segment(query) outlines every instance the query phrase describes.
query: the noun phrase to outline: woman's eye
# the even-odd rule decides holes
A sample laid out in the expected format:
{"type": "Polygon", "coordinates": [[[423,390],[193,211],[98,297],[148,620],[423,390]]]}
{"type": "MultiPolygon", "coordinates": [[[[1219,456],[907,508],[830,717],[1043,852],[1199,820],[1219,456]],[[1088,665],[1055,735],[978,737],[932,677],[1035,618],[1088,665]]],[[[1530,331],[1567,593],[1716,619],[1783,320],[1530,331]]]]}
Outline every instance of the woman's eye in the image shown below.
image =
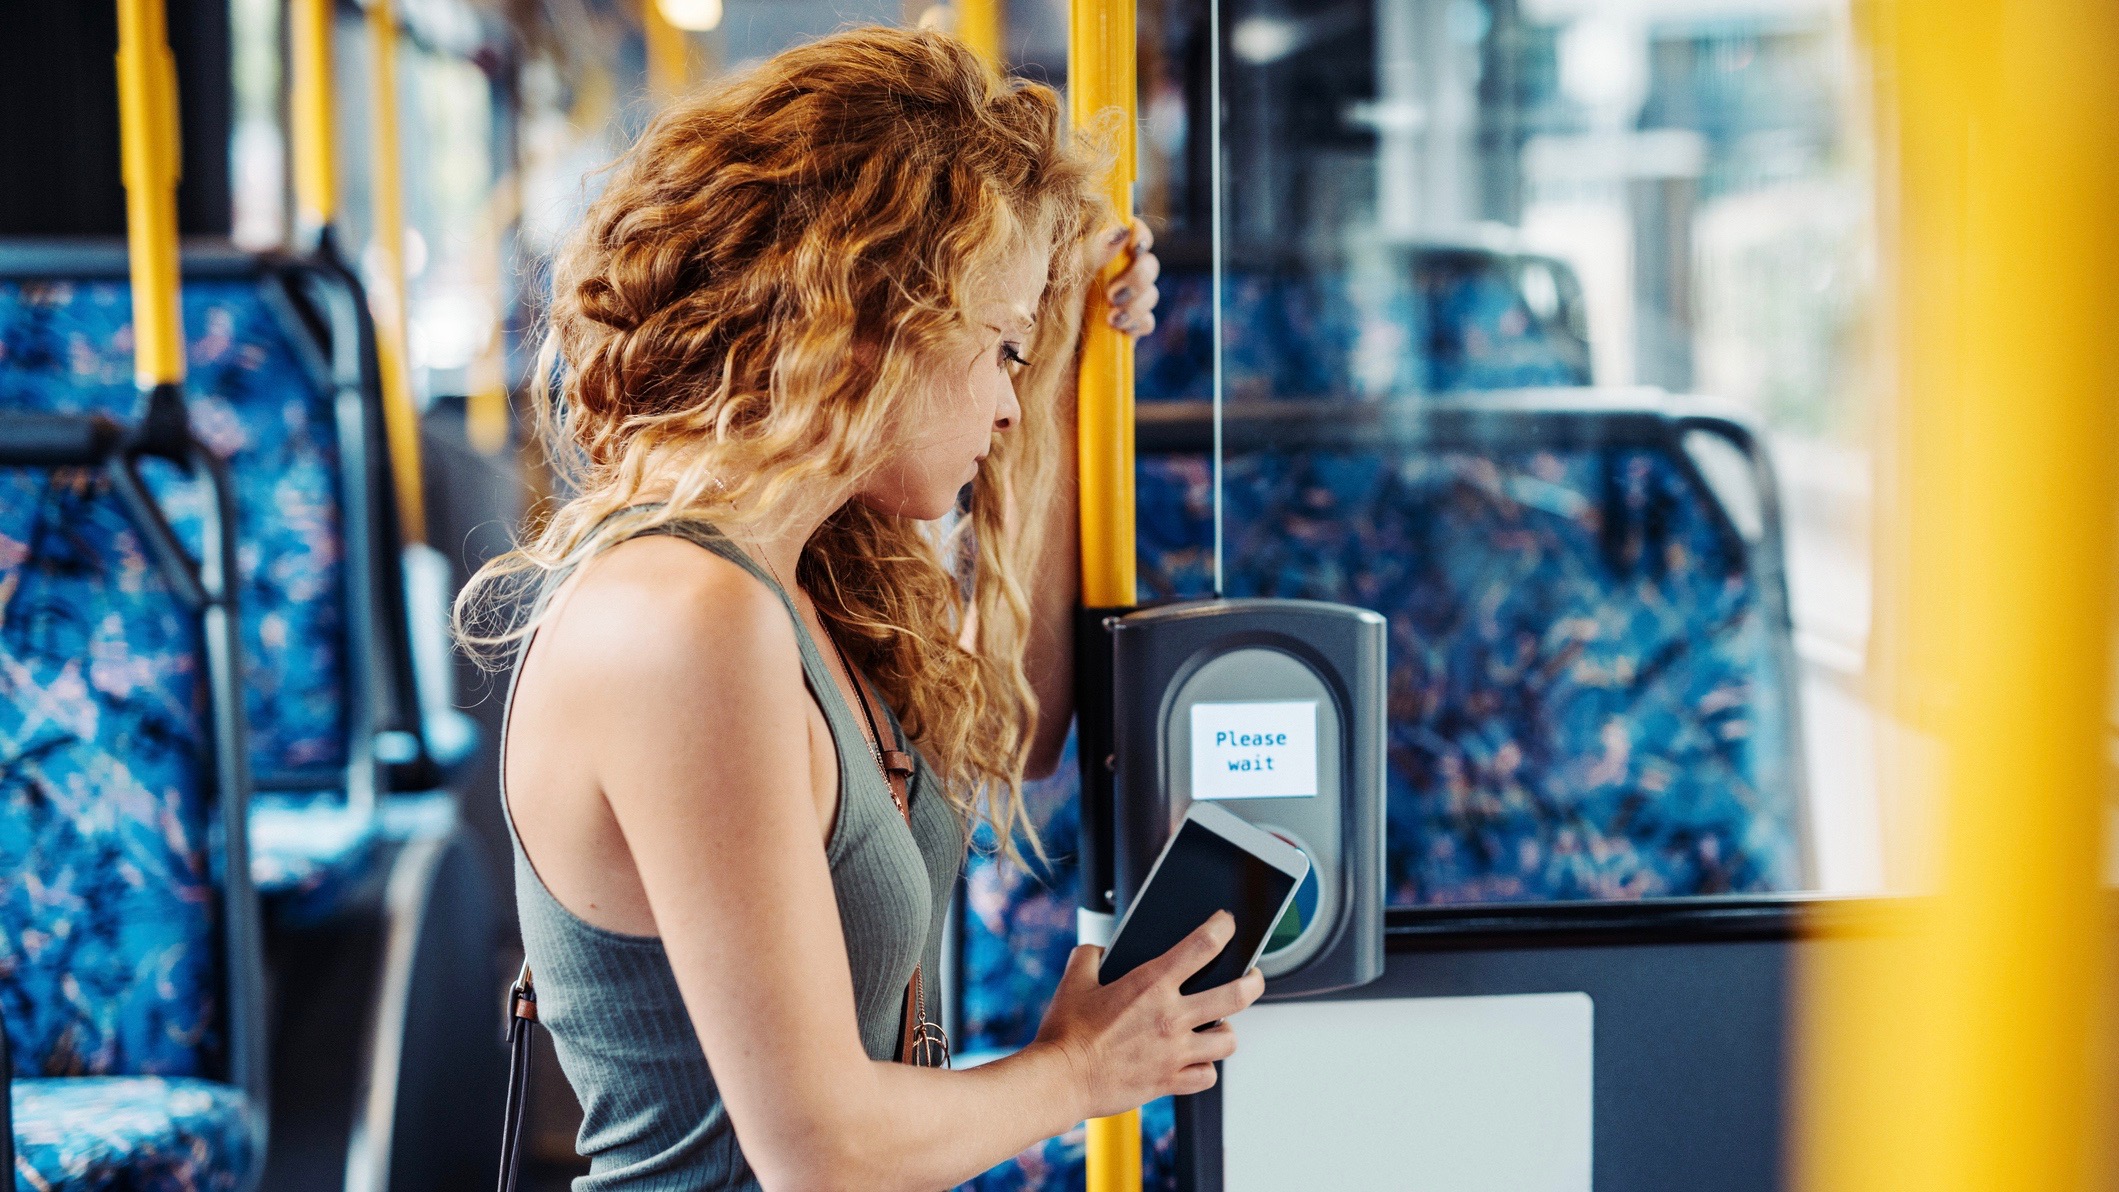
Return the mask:
{"type": "Polygon", "coordinates": [[[1000,363],[1005,367],[1016,370],[1029,366],[1030,361],[1022,355],[1017,345],[1003,341],[1000,345],[999,350],[1000,363]]]}

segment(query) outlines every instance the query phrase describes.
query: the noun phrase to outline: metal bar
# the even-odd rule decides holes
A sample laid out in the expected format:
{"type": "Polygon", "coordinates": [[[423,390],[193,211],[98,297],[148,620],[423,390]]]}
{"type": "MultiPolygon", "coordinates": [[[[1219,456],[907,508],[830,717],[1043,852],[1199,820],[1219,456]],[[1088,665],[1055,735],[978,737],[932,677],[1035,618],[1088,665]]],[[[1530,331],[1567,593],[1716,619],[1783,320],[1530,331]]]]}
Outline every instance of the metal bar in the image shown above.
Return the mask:
{"type": "Polygon", "coordinates": [[[1225,269],[1222,90],[1222,22],[1220,0],[1209,0],[1209,77],[1208,100],[1211,274],[1212,530],[1212,557],[1213,593],[1217,598],[1225,595],[1224,416],[1225,387],[1224,356],[1224,273],[1225,269]]]}
{"type": "MultiPolygon", "coordinates": [[[[1134,361],[1132,340],[1109,325],[1105,289],[1127,263],[1124,253],[1094,281],[1087,301],[1080,349],[1078,443],[1083,604],[1093,607],[1128,606],[1137,599],[1134,452],[1134,361]]],[[[1069,30],[1069,109],[1074,128],[1109,137],[1116,157],[1106,184],[1106,196],[1120,221],[1130,221],[1136,166],[1136,10],[1134,0],[1072,0],[1069,30]]],[[[1142,1163],[1139,1111],[1087,1123],[1087,1185],[1089,1192],[1140,1192],[1142,1163]]]]}
{"type": "Polygon", "coordinates": [[[269,1139],[271,1091],[262,921],[252,877],[248,820],[251,785],[238,599],[237,518],[232,485],[225,462],[202,444],[192,443],[188,465],[210,492],[208,515],[201,520],[201,553],[198,577],[208,602],[201,615],[206,687],[213,723],[212,768],[222,824],[223,916],[230,993],[228,1061],[231,1077],[248,1096],[255,1155],[254,1172],[262,1172],[269,1139]]]}
{"type": "Polygon", "coordinates": [[[144,396],[160,384],[182,382],[186,370],[179,300],[179,249],[175,197],[179,174],[174,61],[168,45],[162,0],[118,0],[119,49],[117,57],[123,178],[126,194],[135,348],[135,382],[144,396]]]}
{"type": "Polygon", "coordinates": [[[406,350],[407,289],[405,255],[405,226],[396,59],[399,33],[393,0],[368,0],[367,17],[370,34],[373,234],[382,264],[381,275],[373,280],[370,298],[375,318],[385,420],[403,532],[408,544],[426,541],[419,418],[412,396],[406,350]]]}
{"type": "Polygon", "coordinates": [[[1811,978],[1799,1169],[1805,1187],[1823,1192],[2081,1190],[2108,1185],[2097,1165],[2113,1107],[2103,1069],[2107,920],[2100,910],[2100,846],[2106,831],[2104,732],[2108,706],[2118,430],[2111,351],[2119,323],[2109,292],[2119,253],[2119,9],[2106,0],[1887,0],[1871,10],[1885,145],[1896,153],[1897,206],[1885,214],[1892,233],[1898,388],[1878,492],[1890,515],[1879,521],[1879,636],[1888,707],[1927,753],[1904,777],[1932,808],[1911,870],[1930,893],[1891,946],[1867,961],[1832,956],[1811,978]]]}
{"type": "Polygon", "coordinates": [[[333,222],[337,214],[337,147],[335,138],[332,48],[333,0],[289,0],[289,42],[291,85],[289,134],[293,152],[297,225],[305,238],[314,238],[333,222]]]}

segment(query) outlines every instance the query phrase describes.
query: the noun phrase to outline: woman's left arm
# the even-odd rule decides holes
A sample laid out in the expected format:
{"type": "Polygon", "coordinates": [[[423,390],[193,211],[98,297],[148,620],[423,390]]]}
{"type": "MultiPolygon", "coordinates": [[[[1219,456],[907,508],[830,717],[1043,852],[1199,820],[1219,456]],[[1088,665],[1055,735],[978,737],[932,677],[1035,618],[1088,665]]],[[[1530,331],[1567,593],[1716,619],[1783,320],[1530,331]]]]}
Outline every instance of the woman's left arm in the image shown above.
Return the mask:
{"type": "MultiPolygon", "coordinates": [[[[1031,616],[1024,670],[1040,704],[1027,771],[1029,778],[1047,777],[1057,769],[1074,713],[1074,621],[1081,587],[1077,447],[1077,375],[1071,372],[1062,380],[1059,395],[1061,459],[1031,593],[1031,616]]],[[[1145,222],[1134,219],[1129,237],[1115,228],[1096,243],[1098,273],[1122,252],[1131,251],[1131,263],[1097,293],[1090,293],[1084,323],[1097,318],[1137,340],[1154,329],[1160,265],[1152,250],[1153,236],[1145,222]]]]}

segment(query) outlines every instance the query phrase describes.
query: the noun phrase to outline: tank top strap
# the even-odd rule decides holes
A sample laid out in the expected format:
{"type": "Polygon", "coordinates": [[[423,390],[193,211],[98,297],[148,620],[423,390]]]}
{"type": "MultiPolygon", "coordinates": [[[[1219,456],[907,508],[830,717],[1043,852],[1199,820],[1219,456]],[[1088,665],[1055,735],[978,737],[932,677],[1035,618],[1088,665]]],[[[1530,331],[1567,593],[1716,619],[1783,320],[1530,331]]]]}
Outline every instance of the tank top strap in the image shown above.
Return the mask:
{"type": "Polygon", "coordinates": [[[851,719],[855,711],[845,705],[821,648],[809,630],[793,597],[759,561],[710,522],[691,518],[679,518],[644,528],[628,538],[660,535],[680,538],[738,565],[763,584],[779,598],[794,626],[805,675],[813,688],[822,686],[818,698],[824,699],[828,716],[834,711],[851,719]],[[823,691],[829,691],[832,698],[825,698],[823,691]]]}
{"type": "MultiPolygon", "coordinates": [[[[899,814],[876,760],[869,751],[867,734],[857,712],[846,699],[818,641],[811,635],[790,592],[755,558],[709,521],[681,516],[660,523],[645,525],[621,535],[619,541],[657,535],[679,538],[738,565],[778,596],[794,627],[806,686],[827,722],[839,762],[841,800],[826,850],[834,858],[881,808],[894,821],[899,814]]],[[[501,736],[504,757],[515,690],[533,634],[526,635],[517,647],[516,664],[508,681],[501,736]]],[[[550,576],[537,597],[538,610],[570,573],[572,568],[550,576]]],[[[894,711],[885,704],[886,730],[900,740],[906,739],[894,711]]],[[[602,524],[655,507],[631,506],[611,513],[602,524]]],[[[513,824],[503,795],[503,812],[513,824]]],[[[913,793],[926,784],[915,781],[913,793]]]]}
{"type": "MultiPolygon", "coordinates": [[[[862,713],[847,702],[822,644],[812,635],[794,599],[757,558],[730,539],[718,527],[702,519],[680,517],[641,529],[630,537],[661,535],[678,537],[737,564],[778,595],[793,624],[806,681],[830,724],[842,769],[853,767],[853,787],[865,788],[872,773],[878,788],[882,782],[876,759],[869,754],[862,713]]],[[[893,709],[884,704],[884,724],[897,742],[906,739],[893,709]]],[[[879,741],[877,748],[892,747],[879,741]]]]}

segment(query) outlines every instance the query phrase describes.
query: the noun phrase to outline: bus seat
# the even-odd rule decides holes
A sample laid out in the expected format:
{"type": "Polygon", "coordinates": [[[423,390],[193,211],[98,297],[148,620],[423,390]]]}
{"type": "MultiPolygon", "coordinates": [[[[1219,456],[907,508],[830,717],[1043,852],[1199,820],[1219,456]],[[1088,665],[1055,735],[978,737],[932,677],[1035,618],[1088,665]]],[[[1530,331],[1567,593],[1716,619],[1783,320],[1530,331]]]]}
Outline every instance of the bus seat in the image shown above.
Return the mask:
{"type": "MultiPolygon", "coordinates": [[[[245,688],[253,731],[251,761],[256,789],[272,793],[253,820],[255,876],[277,922],[312,922],[336,912],[373,866],[377,841],[371,816],[348,806],[349,768],[362,763],[352,749],[356,664],[349,646],[349,576],[345,518],[346,497],[333,392],[320,355],[276,282],[254,268],[185,277],[183,316],[190,342],[187,397],[194,434],[230,462],[237,506],[245,688]]],[[[91,273],[87,277],[0,278],[0,410],[128,415],[134,406],[128,282],[91,273]]],[[[196,546],[203,488],[172,474],[156,487],[179,534],[196,546]]]]}
{"type": "MultiPolygon", "coordinates": [[[[1349,400],[1389,395],[1590,385],[1592,379],[1581,288],[1567,265],[1555,259],[1472,247],[1429,244],[1399,250],[1396,268],[1376,274],[1234,267],[1224,273],[1224,395],[1230,400],[1349,400]]],[[[1158,283],[1163,296],[1156,333],[1138,343],[1136,367],[1141,401],[1205,400],[1211,396],[1213,358],[1211,274],[1201,265],[1171,262],[1158,283]]]]}
{"type": "Polygon", "coordinates": [[[245,1098],[232,1087],[212,1081],[177,1077],[94,1077],[17,1080],[13,1100],[16,1157],[15,1175],[24,1188],[101,1190],[111,1188],[210,1189],[239,1187],[252,1165],[245,1098]]]}
{"type": "MultiPolygon", "coordinates": [[[[1491,448],[1362,447],[1247,451],[1225,462],[1226,594],[1335,600],[1377,609],[1391,620],[1388,893],[1392,904],[1609,899],[1790,891],[1801,887],[1805,861],[1785,603],[1776,585],[1675,440],[1544,446],[1506,437],[1491,448]]],[[[1202,595],[1210,585],[1211,495],[1199,457],[1148,455],[1139,466],[1142,503],[1167,515],[1141,524],[1142,582],[1155,595],[1202,595]]]]}
{"type": "Polygon", "coordinates": [[[1581,324],[1579,287],[1565,265],[1555,260],[1465,248],[1430,246],[1411,251],[1424,341],[1418,346],[1419,392],[1436,393],[1589,385],[1591,376],[1586,330],[1581,324]]]}
{"type": "MultiPolygon", "coordinates": [[[[1353,380],[1345,364],[1358,319],[1339,279],[1300,277],[1253,270],[1232,270],[1224,279],[1224,322],[1247,329],[1227,339],[1223,362],[1226,393],[1239,397],[1256,397],[1271,393],[1295,393],[1319,398],[1350,393],[1353,380]]],[[[1168,269],[1157,283],[1162,293],[1156,333],[1138,342],[1136,365],[1141,400],[1205,399],[1211,395],[1212,345],[1211,276],[1204,271],[1168,269]]]]}
{"type": "MultiPolygon", "coordinates": [[[[1227,594],[1330,599],[1379,609],[1391,619],[1388,889],[1392,904],[1611,899],[1799,890],[1806,864],[1789,624],[1779,577],[1777,522],[1756,545],[1743,539],[1660,415],[1582,415],[1580,424],[1608,438],[1535,447],[1536,414],[1487,413],[1492,448],[1357,447],[1240,451],[1226,462],[1227,594]]],[[[1072,942],[1071,868],[1036,877],[978,856],[968,870],[963,1006],[970,1048],[1016,1046],[1027,1040],[1072,942]]],[[[1137,469],[1142,596],[1201,596],[1211,590],[1211,470],[1203,453],[1147,447],[1137,469]]],[[[1071,855],[1075,838],[1072,766],[1063,766],[1038,819],[1055,858],[1071,855]]]]}
{"type": "Polygon", "coordinates": [[[229,1065],[231,1034],[256,1021],[235,974],[254,970],[257,957],[239,952],[229,917],[248,904],[248,883],[216,874],[215,826],[242,806],[206,779],[215,730],[242,734],[242,724],[217,726],[205,702],[207,664],[199,617],[182,602],[100,471],[0,469],[0,1010],[4,1010],[16,1179],[22,1186],[53,1190],[122,1187],[244,1188],[262,1158],[257,1106],[242,1087],[216,1079],[229,1065]]]}

